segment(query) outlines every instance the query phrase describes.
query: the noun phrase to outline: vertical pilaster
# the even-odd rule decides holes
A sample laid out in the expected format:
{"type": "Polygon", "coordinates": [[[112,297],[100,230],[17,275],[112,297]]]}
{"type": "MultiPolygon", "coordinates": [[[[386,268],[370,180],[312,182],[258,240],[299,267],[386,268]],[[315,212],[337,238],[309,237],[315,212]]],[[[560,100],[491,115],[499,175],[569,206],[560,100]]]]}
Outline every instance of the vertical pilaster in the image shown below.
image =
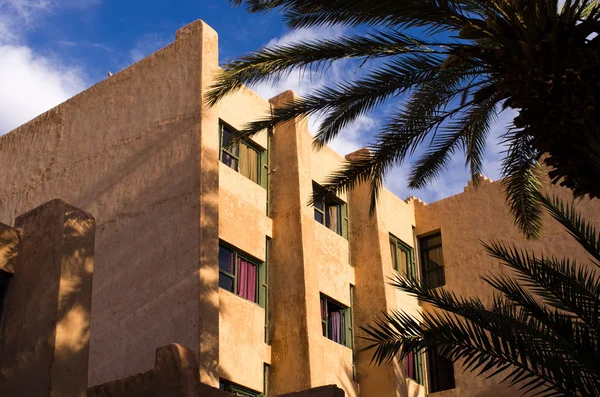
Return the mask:
{"type": "Polygon", "coordinates": [[[200,283],[199,328],[199,363],[200,381],[205,384],[218,387],[219,381],[217,368],[219,361],[219,298],[218,239],[219,163],[218,156],[219,146],[218,123],[217,107],[207,107],[205,96],[218,70],[218,35],[212,28],[205,23],[200,21],[196,26],[200,31],[201,62],[200,69],[200,139],[198,143],[200,147],[199,171],[200,175],[200,193],[199,274],[200,283]]]}
{"type": "MultiPolygon", "coordinates": [[[[382,265],[383,260],[382,253],[381,235],[378,208],[371,214],[370,209],[371,196],[369,183],[361,183],[349,192],[350,224],[350,232],[353,238],[350,246],[352,259],[355,271],[356,289],[354,312],[356,326],[366,326],[383,312],[387,312],[390,307],[386,293],[386,283],[390,281],[386,279],[382,265]]],[[[406,395],[406,391],[398,390],[396,372],[393,364],[376,366],[371,363],[372,351],[360,352],[368,343],[361,338],[357,338],[355,347],[356,355],[357,380],[360,386],[361,395],[366,396],[376,395],[389,397],[398,395],[406,395]]],[[[347,156],[347,160],[353,160],[370,153],[364,149],[347,156]]]]}
{"type": "Polygon", "coordinates": [[[2,395],[8,397],[85,397],[87,385],[89,338],[95,231],[94,219],[90,215],[59,200],[53,200],[17,218],[15,224],[21,235],[14,272],[7,291],[0,341],[0,390],[2,395]]]}
{"type": "MultiPolygon", "coordinates": [[[[311,387],[313,372],[311,360],[309,335],[311,316],[307,302],[307,285],[311,283],[311,278],[307,250],[314,238],[307,225],[311,218],[313,209],[306,205],[311,194],[310,171],[310,136],[305,133],[307,129],[307,120],[292,120],[274,129],[271,145],[271,172],[270,179],[273,227],[272,257],[270,263],[270,322],[272,338],[272,370],[270,376],[270,393],[279,394],[307,389],[311,387]]],[[[270,100],[273,107],[280,107],[293,100],[294,96],[293,91],[287,91],[270,100]]],[[[315,312],[317,321],[320,315],[315,312]]]]}

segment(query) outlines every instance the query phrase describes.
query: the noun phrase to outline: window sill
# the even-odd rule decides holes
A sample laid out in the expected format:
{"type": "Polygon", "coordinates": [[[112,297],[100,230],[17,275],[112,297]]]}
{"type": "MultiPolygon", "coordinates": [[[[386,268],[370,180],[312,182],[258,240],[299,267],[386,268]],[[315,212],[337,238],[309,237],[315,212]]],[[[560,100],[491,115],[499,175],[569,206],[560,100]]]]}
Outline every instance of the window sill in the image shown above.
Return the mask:
{"type": "Polygon", "coordinates": [[[430,392],[426,395],[431,396],[443,396],[446,394],[456,395],[455,394],[454,392],[458,389],[456,387],[454,388],[448,389],[440,391],[434,392],[430,392]]]}
{"type": "Polygon", "coordinates": [[[219,287],[219,290],[224,292],[237,298],[245,302],[247,302],[256,306],[264,310],[265,310],[261,305],[253,301],[251,301],[239,295],[232,292],[221,287],[219,287]]]}
{"type": "Polygon", "coordinates": [[[352,351],[353,349],[345,345],[334,341],[325,336],[321,335],[323,339],[324,339],[338,346],[348,349],[352,351]]]}
{"type": "Polygon", "coordinates": [[[322,228],[327,230],[332,233],[338,236],[346,241],[348,241],[347,237],[346,239],[342,234],[340,234],[333,230],[321,223],[316,220],[314,220],[314,223],[318,225],[322,228]]]}

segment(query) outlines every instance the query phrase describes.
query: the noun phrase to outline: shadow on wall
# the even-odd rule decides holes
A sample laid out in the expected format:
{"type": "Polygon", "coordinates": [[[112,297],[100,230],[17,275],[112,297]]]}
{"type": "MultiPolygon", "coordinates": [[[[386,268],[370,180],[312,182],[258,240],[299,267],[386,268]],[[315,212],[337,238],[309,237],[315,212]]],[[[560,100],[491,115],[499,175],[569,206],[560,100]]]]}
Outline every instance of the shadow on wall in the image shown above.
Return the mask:
{"type": "Polygon", "coordinates": [[[7,288],[3,315],[0,345],[0,388],[9,396],[42,394],[50,390],[57,395],[77,395],[85,390],[87,383],[87,372],[90,312],[94,248],[94,220],[90,215],[59,200],[53,200],[16,218],[14,232],[20,235],[19,247],[5,248],[12,243],[3,239],[0,250],[11,251],[11,259],[14,263],[14,274],[7,288]]]}
{"type": "Polygon", "coordinates": [[[78,199],[84,206],[102,208],[102,202],[114,201],[98,218],[90,355],[90,386],[151,368],[154,358],[147,347],[164,345],[174,342],[191,347],[198,355],[203,382],[214,384],[218,381],[218,267],[217,260],[218,238],[218,153],[205,154],[216,160],[200,165],[200,144],[197,140],[197,119],[178,119],[183,133],[168,133],[170,124],[158,124],[153,127],[159,130],[135,143],[136,147],[120,158],[120,168],[87,186],[78,199]],[[151,177],[140,181],[139,169],[154,169],[151,177]],[[129,186],[124,192],[123,183],[129,186]]]}

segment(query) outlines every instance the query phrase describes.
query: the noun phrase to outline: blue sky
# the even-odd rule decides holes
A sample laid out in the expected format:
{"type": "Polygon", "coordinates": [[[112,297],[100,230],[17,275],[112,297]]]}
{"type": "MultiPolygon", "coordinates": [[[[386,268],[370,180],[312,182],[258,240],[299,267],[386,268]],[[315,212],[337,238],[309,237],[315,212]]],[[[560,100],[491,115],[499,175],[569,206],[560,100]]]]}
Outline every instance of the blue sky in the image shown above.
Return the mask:
{"type": "MultiPolygon", "coordinates": [[[[197,19],[203,19],[218,32],[221,63],[265,45],[318,37],[335,36],[343,32],[339,29],[310,29],[291,33],[284,27],[279,14],[249,14],[242,8],[232,8],[227,0],[166,1],[159,0],[0,0],[0,134],[5,133],[105,78],[109,71],[116,72],[173,41],[177,29],[197,19]]],[[[453,158],[448,171],[421,191],[412,191],[406,188],[406,179],[409,169],[408,164],[398,167],[386,180],[387,187],[402,198],[415,195],[429,202],[461,192],[469,178],[465,171],[463,158],[459,154],[453,158]]],[[[353,68],[338,66],[329,69],[326,75],[302,75],[296,72],[274,85],[254,87],[263,97],[268,98],[287,89],[292,89],[301,95],[334,79],[349,79],[356,73],[353,68]]],[[[362,117],[331,145],[343,155],[364,146],[378,124],[379,114],[362,117]]],[[[486,160],[484,173],[493,179],[498,179],[499,159],[497,137],[504,129],[512,113],[502,115],[490,139],[490,150],[486,160]]]]}

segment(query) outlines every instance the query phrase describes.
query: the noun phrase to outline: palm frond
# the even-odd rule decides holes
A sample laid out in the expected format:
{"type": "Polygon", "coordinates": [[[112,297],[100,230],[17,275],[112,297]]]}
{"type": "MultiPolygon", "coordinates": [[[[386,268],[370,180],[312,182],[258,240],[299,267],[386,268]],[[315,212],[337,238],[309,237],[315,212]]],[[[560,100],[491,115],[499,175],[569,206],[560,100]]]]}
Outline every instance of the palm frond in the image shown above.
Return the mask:
{"type": "Polygon", "coordinates": [[[541,172],[535,157],[527,141],[527,136],[521,135],[520,131],[515,131],[506,139],[511,143],[504,160],[503,173],[505,178],[502,182],[505,190],[510,211],[514,218],[517,225],[523,232],[528,239],[538,239],[541,233],[542,221],[541,217],[542,213],[537,198],[538,193],[541,186],[541,182],[538,176],[541,172]]]}
{"type": "Polygon", "coordinates": [[[600,267],[600,237],[595,227],[589,222],[583,219],[582,215],[576,211],[573,205],[565,204],[559,199],[555,197],[553,198],[547,195],[539,194],[538,199],[545,208],[549,211],[550,215],[562,225],[581,245],[596,261],[595,264],[600,267]]]}
{"type": "Polygon", "coordinates": [[[394,285],[404,291],[410,293],[442,310],[424,313],[422,322],[400,310],[384,315],[373,325],[363,328],[367,335],[368,349],[373,349],[375,362],[382,363],[391,359],[399,352],[401,360],[410,351],[419,351],[439,347],[442,353],[454,360],[464,359],[463,368],[481,375],[493,376],[502,371],[508,371],[507,381],[512,385],[526,381],[531,389],[571,393],[567,385],[577,384],[580,389],[589,389],[590,379],[580,377],[576,367],[564,368],[564,363],[573,361],[571,353],[556,346],[554,337],[537,322],[526,321],[528,313],[507,301],[497,300],[492,309],[488,309],[476,298],[462,299],[445,290],[432,290],[406,279],[396,279],[394,285]],[[426,334],[434,334],[434,338],[426,339],[426,334]],[[523,356],[528,357],[526,361],[521,360],[523,356]]]}
{"type": "Polygon", "coordinates": [[[516,278],[524,288],[528,288],[538,296],[543,299],[546,304],[566,312],[572,313],[591,328],[600,330],[600,277],[588,268],[566,259],[559,260],[554,258],[538,258],[527,252],[520,251],[513,247],[507,247],[498,242],[482,243],[490,256],[501,260],[504,265],[516,270],[516,278]]]}
{"type": "Polygon", "coordinates": [[[470,167],[473,180],[477,180],[477,176],[481,174],[482,160],[485,148],[486,139],[492,123],[496,118],[496,105],[498,101],[497,97],[492,96],[483,103],[472,106],[460,120],[455,122],[450,122],[443,128],[444,134],[435,137],[429,149],[423,157],[417,161],[410,175],[409,186],[416,188],[423,188],[427,183],[438,175],[447,165],[450,159],[450,155],[462,144],[467,154],[467,163],[470,167]]]}
{"type": "Polygon", "coordinates": [[[440,71],[433,79],[426,81],[416,88],[406,106],[395,114],[391,120],[384,124],[381,130],[369,148],[372,153],[358,161],[346,162],[340,169],[329,176],[324,186],[326,191],[333,193],[343,192],[353,188],[359,184],[369,181],[371,188],[371,213],[374,209],[379,192],[383,184],[383,180],[387,172],[393,164],[400,163],[405,159],[407,155],[411,155],[428,134],[434,133],[441,124],[472,104],[472,101],[448,110],[443,110],[447,102],[462,94],[463,84],[468,82],[473,68],[467,65],[440,71]]]}
{"type": "Polygon", "coordinates": [[[207,94],[207,104],[212,106],[229,93],[239,89],[244,85],[250,85],[262,82],[273,82],[297,69],[314,72],[329,65],[334,61],[343,59],[358,58],[372,59],[393,56],[401,54],[416,54],[420,53],[445,54],[447,50],[440,48],[431,48],[423,43],[420,39],[395,31],[375,31],[365,35],[351,35],[329,39],[311,39],[303,42],[279,45],[264,48],[226,64],[207,94]]]}
{"type": "Polygon", "coordinates": [[[399,3],[394,0],[380,0],[376,2],[365,0],[272,0],[267,1],[255,0],[232,0],[235,5],[245,4],[249,12],[267,12],[278,8],[282,13],[287,26],[291,28],[338,25],[342,26],[377,25],[387,25],[406,28],[417,27],[426,27],[435,32],[459,28],[466,22],[474,19],[478,15],[484,15],[484,5],[477,1],[471,0],[409,0],[399,3]]]}

